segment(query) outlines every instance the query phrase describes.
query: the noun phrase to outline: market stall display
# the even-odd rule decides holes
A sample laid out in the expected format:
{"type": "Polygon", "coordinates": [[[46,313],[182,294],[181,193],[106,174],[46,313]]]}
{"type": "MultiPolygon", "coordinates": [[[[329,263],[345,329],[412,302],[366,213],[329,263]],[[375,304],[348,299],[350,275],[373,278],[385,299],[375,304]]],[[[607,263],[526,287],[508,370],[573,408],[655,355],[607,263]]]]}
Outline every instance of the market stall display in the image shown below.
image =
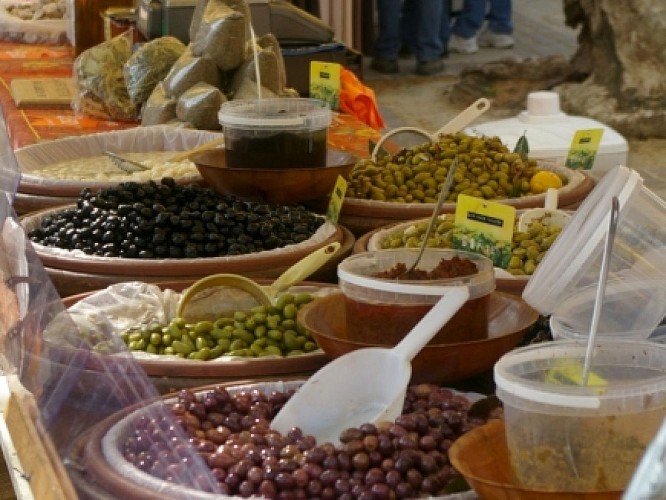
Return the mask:
{"type": "MultiPolygon", "coordinates": [[[[169,281],[175,279],[194,279],[221,272],[238,273],[253,277],[273,278],[313,250],[338,241],[343,245],[328,265],[333,266],[349,251],[350,240],[344,245],[345,234],[342,228],[301,206],[245,202],[218,194],[208,188],[195,185],[182,186],[167,178],[159,183],[127,183],[95,193],[87,189],[79,199],[78,206],[61,207],[23,217],[22,224],[35,243],[37,253],[47,268],[85,274],[114,282],[118,277],[130,275],[125,281],[131,280],[140,275],[150,282],[169,281]]],[[[93,289],[103,288],[98,281],[93,289]]]]}
{"type": "MultiPolygon", "coordinates": [[[[545,224],[538,222],[526,231],[518,231],[519,218],[525,210],[518,210],[515,230],[512,241],[511,249],[512,255],[507,269],[495,268],[495,281],[497,290],[520,295],[548,250],[562,230],[561,226],[549,222],[545,224]]],[[[418,219],[393,224],[381,227],[367,233],[358,238],[354,246],[353,253],[358,253],[383,249],[406,248],[417,248],[422,242],[427,223],[427,219],[418,219]]],[[[445,248],[452,248],[452,235],[455,228],[454,214],[445,213],[441,215],[433,233],[429,239],[428,247],[445,248]]],[[[562,211],[570,216],[574,211],[562,211]]]]}
{"type": "Polygon", "coordinates": [[[351,172],[348,191],[341,212],[340,221],[358,236],[381,226],[430,215],[448,168],[455,156],[459,157],[453,189],[442,209],[443,212],[454,212],[458,194],[466,194],[507,204],[519,209],[544,206],[546,188],[556,186],[560,208],[576,207],[594,187],[594,182],[582,172],[551,163],[523,160],[520,154],[511,152],[497,137],[475,137],[460,133],[455,135],[440,137],[440,143],[429,143],[383,157],[375,163],[368,159],[361,160],[351,172]],[[547,176],[551,179],[544,184],[540,179],[547,176]]]}
{"type": "Polygon", "coordinates": [[[67,31],[69,18],[65,0],[38,0],[22,2],[23,1],[3,0],[0,3],[0,40],[28,43],[62,44],[67,42],[67,31]]]}
{"type": "Polygon", "coordinates": [[[66,137],[17,149],[15,154],[22,175],[19,192],[43,197],[61,205],[68,204],[69,200],[78,197],[84,187],[95,190],[111,187],[123,182],[133,181],[142,182],[149,180],[159,181],[163,177],[172,177],[180,183],[203,182],[193,163],[181,160],[173,161],[172,157],[180,152],[189,150],[219,138],[218,133],[164,126],[150,127],[140,127],[128,130],[90,134],[78,137],[66,137]],[[117,168],[112,160],[103,156],[108,151],[118,153],[144,163],[150,170],[129,174],[117,168]]]}
{"type": "MultiPolygon", "coordinates": [[[[190,353],[196,352],[196,337],[213,338],[217,345],[225,345],[224,339],[230,340],[225,349],[229,349],[233,341],[245,339],[233,357],[227,353],[216,357],[193,355],[191,360],[184,353],[188,348],[184,346],[182,356],[164,349],[174,340],[172,323],[178,326],[179,332],[195,330],[197,322],[186,327],[180,325],[176,309],[181,296],[193,285],[193,281],[176,281],[157,285],[140,282],[117,283],[104,289],[63,298],[63,303],[79,325],[79,332],[83,331],[96,311],[103,310],[138,363],[161,393],[225,381],[252,379],[257,380],[278,376],[293,377],[306,377],[325,364],[329,358],[316,347],[286,356],[290,342],[299,343],[299,339],[285,334],[286,330],[296,331],[307,340],[306,333],[290,321],[280,321],[271,335],[277,340],[269,345],[285,345],[285,350],[279,353],[272,348],[265,350],[268,344],[260,341],[253,351],[251,345],[264,335],[256,326],[251,331],[249,324],[256,320],[255,314],[261,314],[245,294],[234,296],[225,295],[226,302],[236,304],[238,310],[229,313],[227,304],[221,304],[214,293],[209,295],[194,308],[193,313],[207,316],[204,322],[215,316],[219,329],[204,332],[205,323],[199,324],[200,334],[195,336],[190,353]],[[244,328],[229,329],[229,318],[245,317],[244,328]],[[248,333],[255,337],[252,343],[247,343],[248,333]],[[159,333],[159,342],[155,340],[154,333],[159,333]]],[[[66,359],[67,350],[77,346],[77,338],[73,332],[59,331],[54,321],[48,329],[46,348],[51,352],[53,360],[66,359]]],[[[338,289],[332,284],[303,282],[286,290],[297,302],[305,304],[307,300],[332,293],[338,289]]],[[[103,337],[92,346],[95,352],[86,363],[86,374],[100,369],[106,347],[103,337]]],[[[257,282],[268,287],[273,281],[261,279],[257,282]]],[[[277,316],[269,321],[277,323],[277,316]]]]}
{"type": "MultiPolygon", "coordinates": [[[[271,416],[302,382],[293,381],[209,387],[194,391],[182,391],[166,399],[170,410],[193,422],[190,416],[198,407],[205,408],[201,402],[208,401],[208,409],[199,414],[201,423],[212,410],[225,418],[229,411],[222,408],[227,400],[226,408],[238,407],[235,413],[238,425],[229,423],[233,431],[215,436],[213,428],[203,440],[219,444],[233,444],[246,427],[241,415],[251,412],[260,418],[250,432],[264,434],[269,443],[281,450],[287,446],[282,463],[293,463],[288,472],[278,473],[277,456],[261,458],[258,467],[249,466],[236,483],[222,479],[217,490],[207,491],[187,485],[167,484],[161,464],[140,469],[136,460],[135,436],[150,431],[139,423],[150,408],[138,408],[115,415],[95,428],[86,440],[74,462],[82,465],[83,478],[115,495],[150,498],[165,494],[205,499],[221,494],[236,495],[259,493],[274,495],[285,489],[302,490],[305,496],[317,496],[322,493],[338,496],[357,485],[355,489],[371,489],[384,492],[396,490],[411,496],[422,490],[432,496],[446,498],[447,492],[460,491],[459,475],[448,466],[446,455],[436,451],[440,440],[452,440],[489,419],[467,416],[471,403],[479,398],[477,394],[459,393],[429,385],[416,385],[408,389],[404,414],[396,420],[396,426],[413,429],[426,439],[405,451],[386,444],[391,441],[390,426],[362,426],[345,433],[344,444],[333,449],[297,432],[286,438],[269,429],[271,416]],[[440,406],[445,404],[456,409],[457,420],[448,424],[451,430],[443,435],[430,429],[448,421],[447,414],[440,406]],[[392,468],[387,461],[385,471],[374,465],[370,457],[377,454],[380,461],[391,457],[392,468]],[[402,480],[401,468],[409,466],[413,471],[409,482],[402,480]],[[420,407],[431,408],[434,415],[426,419],[420,407]],[[369,474],[378,476],[376,480],[366,482],[358,479],[369,474]],[[298,465],[300,457],[306,460],[302,466],[298,465]],[[261,474],[254,483],[255,472],[261,474]],[[354,470],[359,471],[355,480],[354,470]]],[[[209,466],[228,472],[227,476],[239,468],[233,464],[244,464],[249,461],[243,453],[235,458],[222,452],[209,455],[209,466]]],[[[247,454],[255,456],[251,449],[258,451],[270,445],[258,443],[247,448],[247,454]]],[[[197,425],[190,425],[190,432],[196,432],[197,425]]]]}

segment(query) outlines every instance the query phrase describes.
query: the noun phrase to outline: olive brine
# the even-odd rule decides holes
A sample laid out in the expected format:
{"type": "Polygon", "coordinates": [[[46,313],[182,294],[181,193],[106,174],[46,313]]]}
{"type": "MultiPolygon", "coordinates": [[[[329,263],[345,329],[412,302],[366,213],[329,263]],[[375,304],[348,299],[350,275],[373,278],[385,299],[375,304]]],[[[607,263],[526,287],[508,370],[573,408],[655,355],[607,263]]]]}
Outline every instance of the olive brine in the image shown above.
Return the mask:
{"type": "Polygon", "coordinates": [[[196,185],[179,185],[171,178],[163,178],[159,183],[152,181],[145,183],[128,182],[96,192],[84,188],[75,207],[44,216],[39,227],[29,232],[29,239],[45,246],[82,251],[87,254],[99,256],[148,259],[159,258],[189,258],[233,256],[278,248],[308,240],[323,223],[324,219],[302,207],[243,201],[234,197],[221,195],[208,188],[196,185]]]}

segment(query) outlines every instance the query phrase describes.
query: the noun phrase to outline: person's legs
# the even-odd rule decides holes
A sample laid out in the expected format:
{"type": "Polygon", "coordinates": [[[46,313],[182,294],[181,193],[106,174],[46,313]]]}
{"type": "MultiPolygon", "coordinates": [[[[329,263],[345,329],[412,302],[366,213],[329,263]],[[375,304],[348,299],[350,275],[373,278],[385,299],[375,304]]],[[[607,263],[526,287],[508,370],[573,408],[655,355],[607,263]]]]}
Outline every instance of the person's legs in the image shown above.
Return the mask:
{"type": "Polygon", "coordinates": [[[400,28],[401,20],[401,0],[377,0],[378,26],[378,34],[374,46],[374,55],[371,67],[376,70],[385,73],[396,73],[399,71],[397,59],[401,44],[400,28]]]}
{"type": "Polygon", "coordinates": [[[443,22],[444,9],[449,9],[449,1],[437,0],[419,0],[418,25],[411,27],[416,30],[416,44],[415,48],[417,59],[416,74],[427,75],[438,73],[442,71],[444,67],[441,57],[445,50],[441,37],[441,24],[443,22]]]}
{"type": "Polygon", "coordinates": [[[403,2],[401,16],[401,31],[402,49],[411,53],[416,53],[416,31],[414,28],[418,22],[418,0],[404,0],[403,2]]]}
{"type": "Polygon", "coordinates": [[[481,28],[485,18],[487,7],[487,0],[464,0],[463,9],[455,19],[451,33],[465,39],[468,39],[476,36],[481,28]]]}
{"type": "Polygon", "coordinates": [[[452,35],[448,47],[449,51],[466,54],[476,53],[478,50],[477,35],[484,21],[486,12],[486,0],[464,0],[463,9],[456,18],[452,28],[452,35]]]}
{"type": "Polygon", "coordinates": [[[513,30],[512,17],[512,4],[511,0],[490,0],[490,9],[488,19],[488,29],[494,33],[511,35],[513,30]]]}
{"type": "Polygon", "coordinates": [[[491,0],[488,24],[487,29],[479,37],[478,44],[485,47],[506,48],[511,48],[514,44],[514,40],[511,35],[513,30],[512,19],[512,9],[511,0],[491,0]]]}

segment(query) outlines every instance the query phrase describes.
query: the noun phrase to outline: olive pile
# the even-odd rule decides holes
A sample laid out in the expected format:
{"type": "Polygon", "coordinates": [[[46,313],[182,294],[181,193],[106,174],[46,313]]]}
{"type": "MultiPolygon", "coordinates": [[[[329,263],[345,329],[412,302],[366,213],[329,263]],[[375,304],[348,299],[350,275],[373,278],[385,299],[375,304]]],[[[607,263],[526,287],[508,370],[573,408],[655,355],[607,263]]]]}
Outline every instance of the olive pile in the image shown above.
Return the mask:
{"type": "MultiPolygon", "coordinates": [[[[393,422],[369,423],[343,431],[340,437],[341,445],[336,447],[331,443],[317,443],[313,436],[305,435],[296,427],[285,436],[270,428],[270,422],[292,393],[249,389],[233,393],[220,386],[198,394],[182,389],[169,408],[188,437],[188,451],[195,450],[205,461],[222,494],[231,495],[302,499],[311,498],[368,499],[432,497],[468,488],[448,459],[448,450],[454,440],[464,433],[486,422],[485,418],[468,415],[470,404],[466,398],[433,385],[422,384],[408,387],[402,415],[393,422]]],[[[182,443],[173,437],[177,433],[166,416],[137,417],[132,432],[124,442],[122,450],[124,458],[141,470],[166,481],[182,478],[189,462],[182,443]]],[[[207,482],[197,475],[188,486],[206,491],[207,482]]]]}
{"type": "MultiPolygon", "coordinates": [[[[537,220],[530,224],[527,232],[514,231],[512,242],[511,255],[507,271],[514,275],[532,275],[543,258],[545,254],[562,230],[560,226],[544,224],[537,220]]],[[[428,221],[420,221],[412,225],[388,233],[379,244],[382,249],[401,248],[419,248],[427,227],[428,221]]],[[[429,238],[428,246],[438,248],[451,248],[454,225],[454,214],[445,214],[440,217],[429,238]]]]}
{"type": "Polygon", "coordinates": [[[152,181],[145,183],[128,182],[96,192],[84,188],[74,208],[63,210],[42,218],[40,227],[29,232],[29,238],[39,244],[71,250],[80,250],[87,254],[109,257],[140,258],[193,258],[241,255],[264,250],[270,250],[306,240],[311,237],[323,222],[322,218],[300,206],[285,206],[265,203],[241,201],[233,197],[221,195],[210,189],[195,185],[179,185],[171,178],[164,178],[158,183],[152,181]]]}
{"type": "Polygon", "coordinates": [[[441,136],[438,141],[400,150],[396,153],[380,157],[376,163],[369,159],[360,161],[351,172],[347,193],[347,197],[401,203],[435,203],[454,158],[459,158],[451,191],[446,201],[454,202],[462,194],[488,199],[500,199],[513,198],[534,194],[529,181],[538,170],[536,160],[524,160],[519,153],[510,152],[498,137],[477,137],[459,133],[441,136]]]}
{"type": "Polygon", "coordinates": [[[122,332],[120,336],[131,351],[143,351],[154,354],[175,355],[183,358],[197,360],[210,360],[224,355],[250,357],[279,356],[290,356],[314,351],[318,347],[307,331],[296,319],[297,313],[301,306],[311,301],[313,297],[307,293],[292,294],[287,293],[279,296],[274,306],[258,306],[248,311],[237,311],[227,316],[211,321],[204,320],[193,324],[188,324],[181,318],[175,318],[167,325],[154,324],[122,332]]]}

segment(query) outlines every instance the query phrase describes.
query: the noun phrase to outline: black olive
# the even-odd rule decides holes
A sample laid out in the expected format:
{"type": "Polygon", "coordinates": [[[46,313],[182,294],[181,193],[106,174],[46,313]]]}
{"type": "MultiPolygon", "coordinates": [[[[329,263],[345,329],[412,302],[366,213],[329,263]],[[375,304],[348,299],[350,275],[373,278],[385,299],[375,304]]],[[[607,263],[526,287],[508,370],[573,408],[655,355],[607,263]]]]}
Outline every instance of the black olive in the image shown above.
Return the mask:
{"type": "Polygon", "coordinates": [[[40,226],[29,233],[31,239],[44,245],[69,249],[76,248],[91,254],[128,257],[140,256],[144,258],[164,257],[181,258],[186,251],[188,256],[212,256],[235,255],[267,249],[278,248],[310,237],[322,223],[322,219],[300,206],[281,206],[264,203],[244,202],[230,196],[222,196],[209,189],[199,186],[177,186],[173,179],[144,183],[129,182],[95,193],[85,188],[76,203],[77,210],[67,209],[43,218],[40,226]]]}

